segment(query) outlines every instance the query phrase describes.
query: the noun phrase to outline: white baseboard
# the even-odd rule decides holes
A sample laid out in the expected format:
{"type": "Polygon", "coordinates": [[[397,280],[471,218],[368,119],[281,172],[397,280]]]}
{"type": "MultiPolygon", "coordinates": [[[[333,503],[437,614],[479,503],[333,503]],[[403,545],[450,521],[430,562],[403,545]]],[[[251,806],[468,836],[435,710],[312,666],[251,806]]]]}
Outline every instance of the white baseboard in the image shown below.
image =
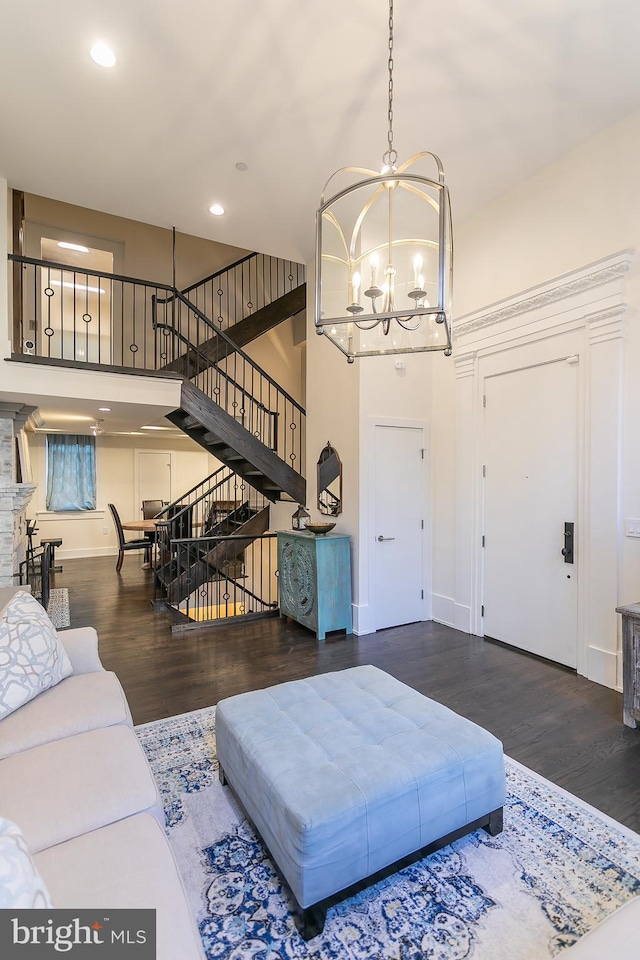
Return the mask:
{"type": "Polygon", "coordinates": [[[119,552],[118,548],[112,546],[99,548],[97,547],[85,548],[67,549],[57,548],[55,554],[56,563],[61,562],[65,560],[109,556],[117,556],[119,552]]]}
{"type": "Polygon", "coordinates": [[[598,648],[590,645],[587,650],[587,678],[592,681],[614,689],[618,686],[617,668],[618,664],[618,658],[616,653],[598,648]]]}
{"type": "Polygon", "coordinates": [[[468,634],[471,634],[471,608],[467,606],[455,603],[454,620],[454,624],[455,628],[468,634]]]}
{"type": "Polygon", "coordinates": [[[357,605],[359,604],[352,604],[353,629],[353,633],[358,636],[368,635],[376,632],[375,624],[373,621],[373,612],[371,607],[367,604],[357,605]]]}
{"type": "Polygon", "coordinates": [[[447,626],[456,627],[456,606],[455,601],[451,598],[435,594],[432,594],[432,616],[433,620],[447,626]]]}
{"type": "Polygon", "coordinates": [[[440,595],[432,594],[432,600],[433,620],[440,623],[469,634],[471,633],[471,610],[468,606],[456,603],[454,599],[440,595]]]}

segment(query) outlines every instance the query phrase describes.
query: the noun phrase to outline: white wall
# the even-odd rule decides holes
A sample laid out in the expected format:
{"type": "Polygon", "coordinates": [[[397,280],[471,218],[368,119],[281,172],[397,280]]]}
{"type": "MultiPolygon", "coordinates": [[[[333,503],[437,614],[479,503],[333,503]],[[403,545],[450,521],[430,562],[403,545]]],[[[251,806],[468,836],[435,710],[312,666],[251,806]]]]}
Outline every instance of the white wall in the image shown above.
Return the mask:
{"type": "MultiPolygon", "coordinates": [[[[636,249],[640,243],[640,115],[638,111],[587,142],[517,187],[456,229],[455,317],[459,319],[543,282],[625,249],[636,249]]],[[[640,266],[637,255],[625,280],[624,298],[628,305],[625,320],[622,431],[622,458],[618,516],[619,568],[618,603],[637,602],[640,594],[640,540],[624,536],[624,517],[640,517],[640,437],[637,424],[640,407],[640,377],[636,374],[640,358],[640,266]]],[[[457,421],[455,417],[455,363],[434,365],[434,501],[436,505],[434,537],[434,593],[461,601],[469,583],[455,558],[456,536],[464,522],[464,505],[455,503],[457,421]]]]}
{"type": "MultiPolygon", "coordinates": [[[[513,190],[456,229],[455,315],[458,319],[543,282],[640,243],[640,113],[635,113],[588,141],[513,190]]],[[[456,496],[456,462],[464,467],[473,435],[463,436],[457,428],[455,360],[438,356],[408,358],[405,378],[399,377],[391,360],[365,359],[348,366],[336,349],[314,334],[311,306],[308,313],[307,354],[308,462],[313,464],[327,439],[336,447],[344,463],[345,506],[338,528],[354,537],[354,604],[364,597],[369,572],[357,546],[368,501],[366,486],[366,451],[362,449],[364,420],[372,415],[420,417],[431,421],[431,481],[433,521],[433,577],[434,615],[464,628],[471,602],[469,540],[470,503],[456,496]]],[[[640,380],[635,369],[640,362],[640,265],[637,257],[625,280],[625,300],[628,306],[625,324],[621,478],[618,516],[620,565],[618,597],[620,604],[635,601],[640,593],[640,540],[624,537],[624,517],[640,517],[640,443],[637,420],[640,409],[640,380]]],[[[311,468],[308,472],[309,504],[315,504],[315,479],[311,468]]]]}
{"type": "MultiPolygon", "coordinates": [[[[340,455],[343,468],[343,511],[337,519],[336,532],[351,535],[354,626],[355,633],[367,633],[373,631],[374,613],[370,605],[375,601],[370,589],[369,544],[369,434],[371,417],[431,420],[431,368],[443,358],[424,354],[400,358],[393,356],[360,359],[349,365],[344,356],[326,337],[316,335],[313,316],[313,268],[308,265],[307,368],[307,503],[313,519],[321,519],[316,506],[317,491],[315,463],[328,440],[340,455]],[[405,369],[399,372],[395,367],[396,360],[405,360],[405,369]]],[[[426,504],[416,506],[416,512],[422,507],[428,517],[431,508],[426,504]]]]}
{"type": "MultiPolygon", "coordinates": [[[[135,499],[134,476],[135,450],[164,450],[172,451],[172,487],[176,497],[202,480],[220,464],[196,444],[189,440],[164,440],[154,437],[147,440],[142,437],[100,437],[96,438],[97,506],[95,514],[85,516],[58,514],[54,516],[46,514],[46,478],[45,435],[30,433],[29,438],[33,477],[38,486],[29,507],[29,519],[37,519],[38,531],[36,543],[42,538],[63,538],[63,545],[55,553],[60,559],[118,554],[117,539],[108,503],[114,503],[123,521],[142,518],[140,504],[135,499]]],[[[137,539],[138,534],[125,532],[126,539],[137,539]]]]}

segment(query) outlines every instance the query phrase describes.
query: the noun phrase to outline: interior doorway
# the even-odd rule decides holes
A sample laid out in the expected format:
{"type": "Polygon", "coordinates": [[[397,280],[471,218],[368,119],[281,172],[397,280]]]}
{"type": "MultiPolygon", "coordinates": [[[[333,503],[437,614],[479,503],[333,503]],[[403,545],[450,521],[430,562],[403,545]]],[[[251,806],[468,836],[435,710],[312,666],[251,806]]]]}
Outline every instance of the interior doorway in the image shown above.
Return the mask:
{"type": "Polygon", "coordinates": [[[578,357],[570,357],[501,373],[484,379],[484,431],[485,443],[483,551],[483,634],[571,667],[577,667],[578,581],[577,521],[578,467],[578,357]],[[565,526],[573,524],[573,563],[561,551],[566,548],[565,526]]]}
{"type": "Polygon", "coordinates": [[[423,620],[430,614],[425,599],[430,593],[427,582],[424,542],[427,532],[426,425],[406,425],[401,423],[375,422],[373,429],[373,539],[372,552],[373,562],[372,581],[375,610],[375,630],[423,620]]]}
{"type": "Polygon", "coordinates": [[[172,499],[172,451],[155,451],[137,450],[135,458],[135,494],[134,515],[142,517],[142,500],[160,500],[166,503],[170,503],[172,499]]]}
{"type": "Polygon", "coordinates": [[[40,290],[41,306],[40,352],[44,355],[84,362],[107,363],[111,360],[112,286],[108,279],[99,275],[114,273],[114,255],[112,251],[88,246],[81,242],[62,241],[42,235],[40,256],[44,262],[65,264],[58,269],[51,267],[41,270],[40,290]]]}

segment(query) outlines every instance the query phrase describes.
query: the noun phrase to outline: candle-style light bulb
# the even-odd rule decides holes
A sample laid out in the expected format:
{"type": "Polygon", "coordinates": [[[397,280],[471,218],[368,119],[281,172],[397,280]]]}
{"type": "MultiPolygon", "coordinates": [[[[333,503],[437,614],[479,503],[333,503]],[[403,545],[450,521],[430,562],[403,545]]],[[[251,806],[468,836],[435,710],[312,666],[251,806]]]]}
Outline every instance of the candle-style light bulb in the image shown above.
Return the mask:
{"type": "Polygon", "coordinates": [[[423,264],[423,259],[420,254],[416,254],[413,260],[414,278],[414,285],[416,289],[423,289],[422,282],[423,284],[423,278],[420,276],[423,264]]]}
{"type": "Polygon", "coordinates": [[[371,270],[371,287],[375,287],[377,280],[377,272],[379,265],[379,257],[377,253],[371,255],[369,262],[371,270]]]}
{"type": "Polygon", "coordinates": [[[359,304],[359,291],[361,280],[359,272],[354,272],[352,276],[352,303],[356,305],[359,304]]]}

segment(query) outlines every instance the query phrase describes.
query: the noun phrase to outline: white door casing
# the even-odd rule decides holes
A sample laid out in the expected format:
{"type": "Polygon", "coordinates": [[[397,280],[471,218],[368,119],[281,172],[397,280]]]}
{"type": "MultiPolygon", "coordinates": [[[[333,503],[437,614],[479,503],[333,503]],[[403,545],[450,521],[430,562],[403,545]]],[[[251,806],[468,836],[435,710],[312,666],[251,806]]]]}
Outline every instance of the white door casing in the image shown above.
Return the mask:
{"type": "Polygon", "coordinates": [[[577,672],[612,688],[620,684],[621,660],[618,617],[615,613],[619,593],[618,574],[619,519],[620,433],[622,416],[621,383],[624,342],[625,276],[632,262],[632,251],[622,251],[457,320],[455,325],[456,433],[469,441],[456,445],[456,516],[468,517],[468,524],[456,524],[455,567],[456,608],[468,611],[469,631],[482,636],[482,535],[484,426],[482,400],[486,378],[502,370],[528,366],[575,354],[579,359],[578,414],[579,421],[578,466],[577,565],[579,569],[577,672]]]}
{"type": "Polygon", "coordinates": [[[578,365],[576,356],[500,373],[485,379],[483,403],[485,451],[483,469],[484,503],[483,534],[483,634],[571,667],[577,666],[577,597],[578,575],[577,554],[572,564],[566,563],[562,554],[565,521],[575,524],[575,538],[579,536],[577,521],[578,434],[578,365]]]}
{"type": "Polygon", "coordinates": [[[377,420],[372,423],[371,466],[371,493],[372,513],[369,534],[371,550],[369,599],[374,608],[375,630],[422,620],[428,615],[428,605],[425,601],[429,588],[425,558],[425,542],[428,526],[426,486],[427,456],[426,425],[405,421],[377,420]]]}

